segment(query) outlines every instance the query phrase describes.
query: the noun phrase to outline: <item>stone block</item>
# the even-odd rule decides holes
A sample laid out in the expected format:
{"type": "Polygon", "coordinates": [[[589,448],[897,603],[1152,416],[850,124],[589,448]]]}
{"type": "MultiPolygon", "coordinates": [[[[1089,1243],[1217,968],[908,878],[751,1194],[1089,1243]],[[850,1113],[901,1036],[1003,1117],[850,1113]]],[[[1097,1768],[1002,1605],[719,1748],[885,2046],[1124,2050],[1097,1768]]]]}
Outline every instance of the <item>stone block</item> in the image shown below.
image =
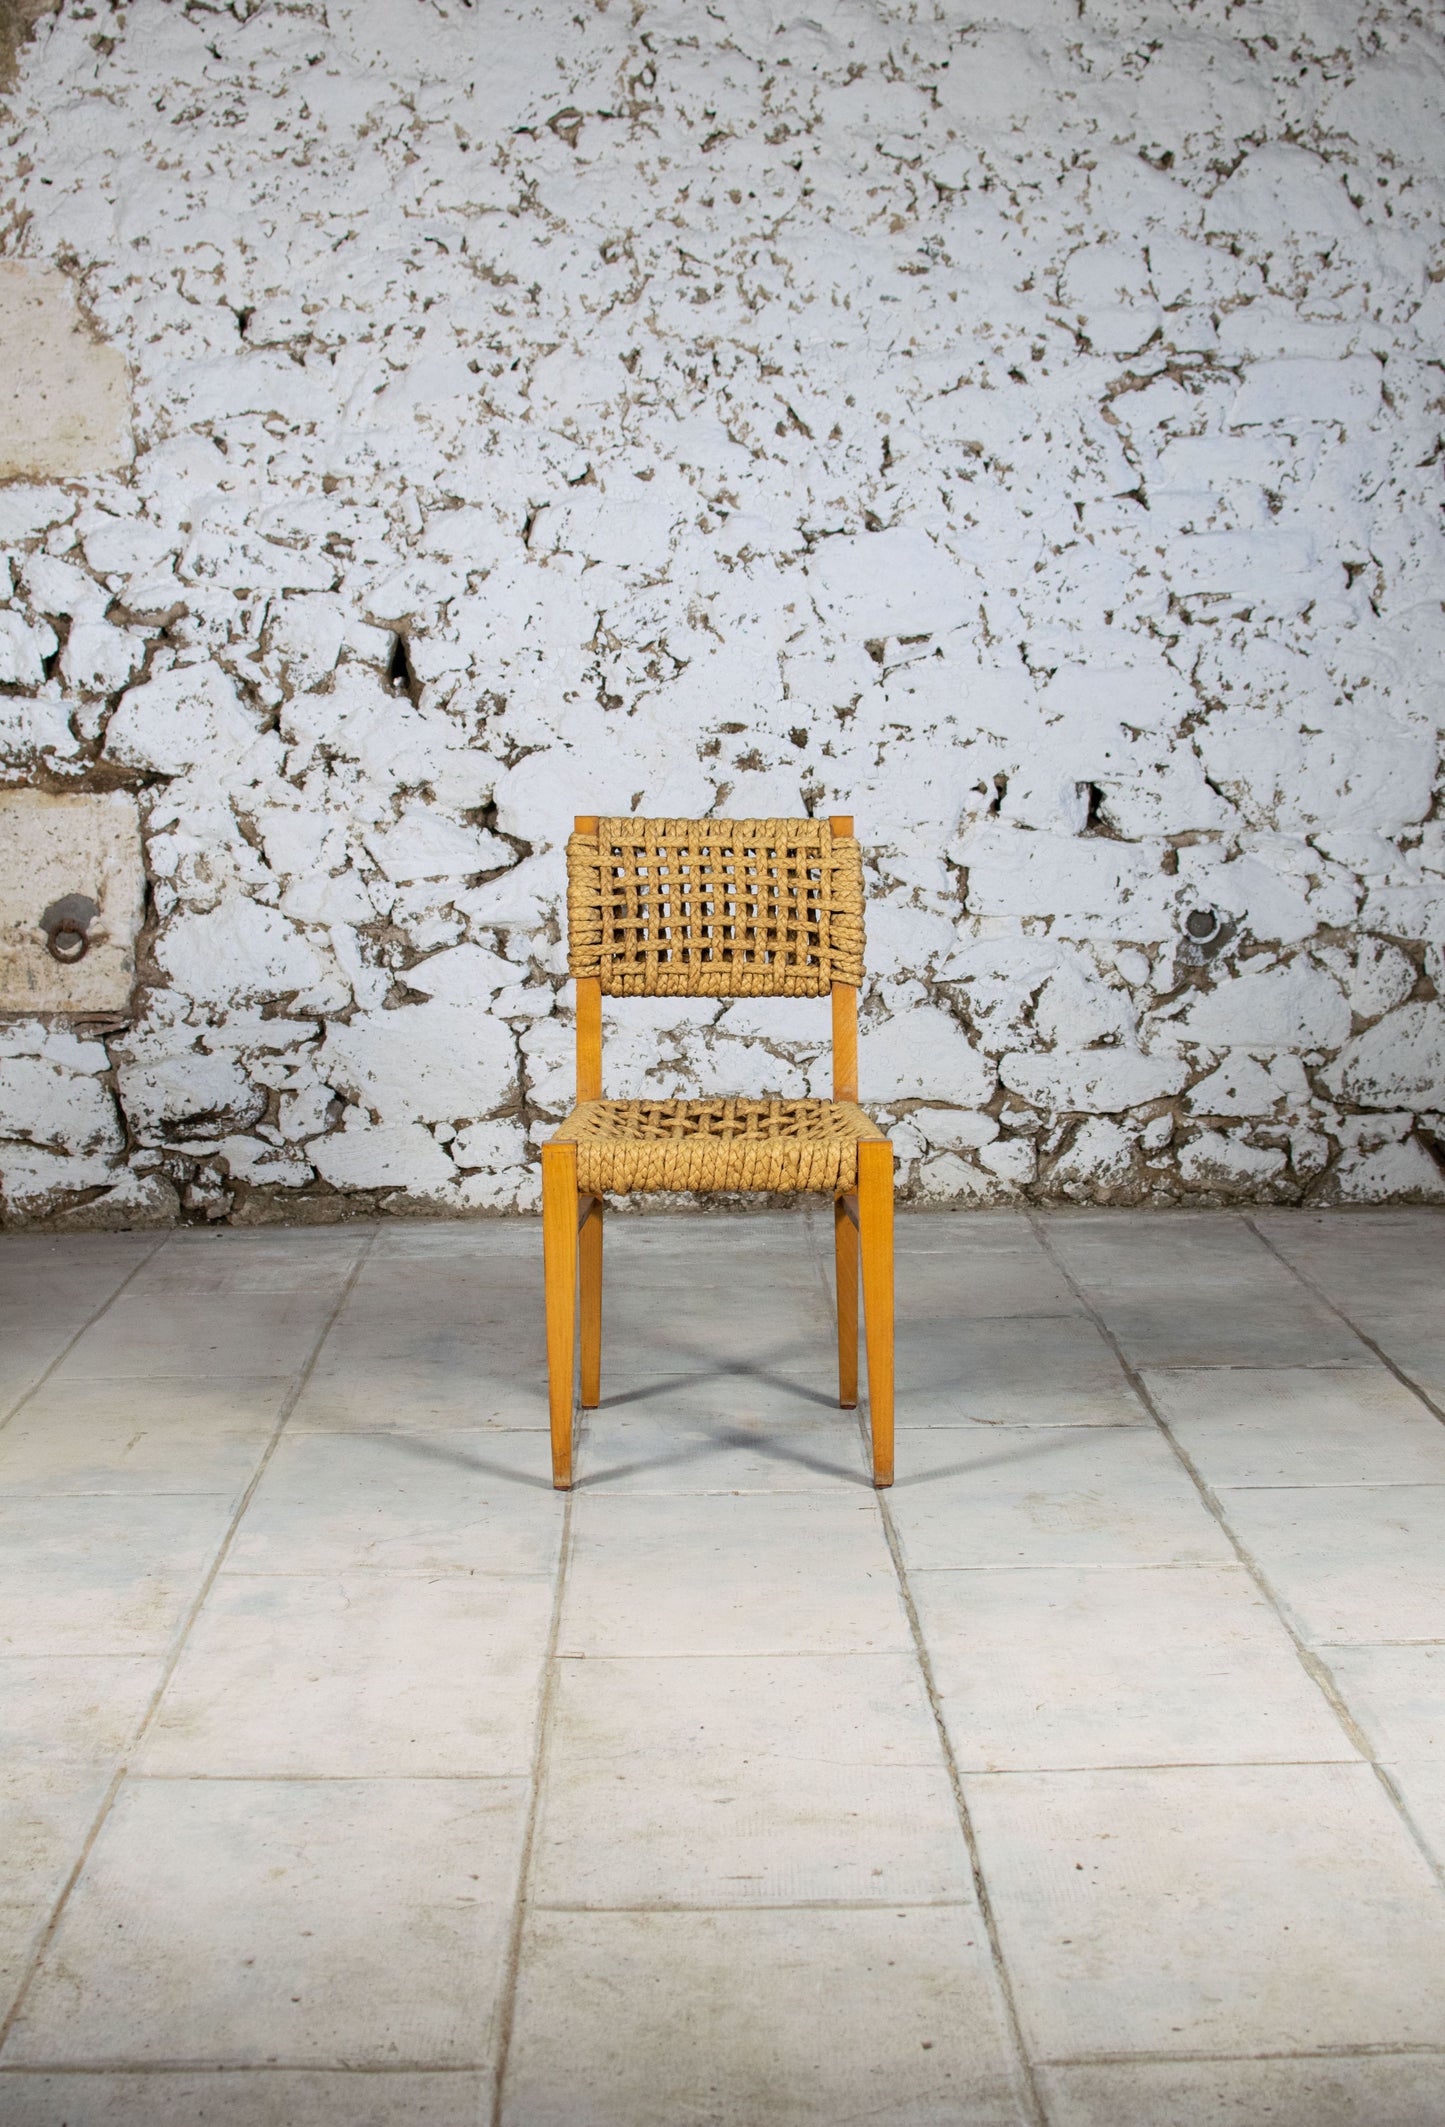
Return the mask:
{"type": "Polygon", "coordinates": [[[60,271],[28,261],[0,261],[0,479],[70,478],[122,469],[131,463],[130,398],[126,362],[119,350],[95,338],[79,312],[70,283],[60,271]]]}
{"type": "Polygon", "coordinates": [[[0,792],[0,1012],[114,1013],[128,1010],[135,977],[135,943],[143,917],[144,875],[137,805],[128,793],[54,795],[32,790],[0,792]]]}

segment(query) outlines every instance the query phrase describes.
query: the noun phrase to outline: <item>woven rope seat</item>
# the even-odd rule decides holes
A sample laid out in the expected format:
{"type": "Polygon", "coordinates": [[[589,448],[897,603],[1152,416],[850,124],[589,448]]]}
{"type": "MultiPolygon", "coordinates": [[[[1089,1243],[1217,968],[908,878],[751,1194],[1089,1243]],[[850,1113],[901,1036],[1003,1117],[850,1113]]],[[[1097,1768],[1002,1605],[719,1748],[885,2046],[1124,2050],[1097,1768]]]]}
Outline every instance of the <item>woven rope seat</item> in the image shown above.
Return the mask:
{"type": "Polygon", "coordinates": [[[580,1102],[557,1132],[555,1141],[578,1145],[578,1189],[593,1194],[639,1191],[817,1191],[837,1194],[857,1188],[858,1143],[884,1136],[860,1108],[844,1101],[730,1098],[698,1101],[597,1100],[580,1102]]]}

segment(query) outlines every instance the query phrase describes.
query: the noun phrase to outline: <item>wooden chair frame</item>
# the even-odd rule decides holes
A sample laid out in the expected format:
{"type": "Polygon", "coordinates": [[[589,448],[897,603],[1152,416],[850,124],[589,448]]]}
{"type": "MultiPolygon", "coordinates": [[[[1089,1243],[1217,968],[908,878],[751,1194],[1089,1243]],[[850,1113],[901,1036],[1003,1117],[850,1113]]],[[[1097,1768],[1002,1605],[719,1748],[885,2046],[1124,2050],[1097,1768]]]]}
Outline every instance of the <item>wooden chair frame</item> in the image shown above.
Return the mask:
{"type": "MultiPolygon", "coordinates": [[[[579,1190],[577,1144],[550,1142],[542,1147],[543,1221],[547,1347],[553,1483],[559,1491],[571,1488],[577,1348],[580,1341],[580,1403],[584,1409],[597,1408],[600,1398],[604,1199],[579,1190]]],[[[864,1306],[873,1482],[878,1489],[892,1485],[894,1469],[894,1384],[893,1149],[886,1137],[857,1144],[857,1188],[834,1198],[839,1405],[848,1410],[858,1402],[858,1299],[860,1264],[864,1306]]],[[[602,989],[598,977],[575,979],[576,1077],[578,1102],[602,1099],[602,989]]],[[[857,989],[835,981],[831,987],[833,1099],[856,1104],[858,1100],[857,989]]],[[[832,816],[830,826],[834,837],[852,837],[851,816],[832,816]]],[[[596,833],[597,816],[577,816],[578,833],[596,833]]]]}

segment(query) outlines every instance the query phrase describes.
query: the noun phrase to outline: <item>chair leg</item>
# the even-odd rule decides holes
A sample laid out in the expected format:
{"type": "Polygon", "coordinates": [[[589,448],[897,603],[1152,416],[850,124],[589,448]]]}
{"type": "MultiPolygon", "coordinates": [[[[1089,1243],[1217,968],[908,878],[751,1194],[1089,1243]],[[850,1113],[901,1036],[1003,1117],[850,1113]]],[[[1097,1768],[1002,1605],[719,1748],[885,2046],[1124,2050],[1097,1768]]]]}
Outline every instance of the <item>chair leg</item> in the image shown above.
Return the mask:
{"type": "Polygon", "coordinates": [[[556,1489],[569,1489],[572,1481],[572,1439],[577,1277],[577,1152],[574,1144],[546,1144],[542,1150],[544,1276],[553,1482],[556,1489]]]}
{"type": "Polygon", "coordinates": [[[874,1485],[880,1489],[892,1485],[894,1470],[894,1349],[893,1150],[890,1142],[873,1140],[860,1143],[858,1150],[858,1198],[874,1485]]]}
{"type": "Polygon", "coordinates": [[[836,1303],[838,1350],[839,1404],[844,1409],[855,1409],[857,1402],[858,1360],[858,1289],[859,1267],[858,1237],[845,1198],[839,1197],[834,1202],[835,1230],[836,1303]]]}
{"type": "Polygon", "coordinates": [[[596,1409],[600,1399],[601,1319],[603,1279],[603,1200],[594,1196],[579,1231],[580,1286],[581,1405],[585,1409],[596,1409]]]}

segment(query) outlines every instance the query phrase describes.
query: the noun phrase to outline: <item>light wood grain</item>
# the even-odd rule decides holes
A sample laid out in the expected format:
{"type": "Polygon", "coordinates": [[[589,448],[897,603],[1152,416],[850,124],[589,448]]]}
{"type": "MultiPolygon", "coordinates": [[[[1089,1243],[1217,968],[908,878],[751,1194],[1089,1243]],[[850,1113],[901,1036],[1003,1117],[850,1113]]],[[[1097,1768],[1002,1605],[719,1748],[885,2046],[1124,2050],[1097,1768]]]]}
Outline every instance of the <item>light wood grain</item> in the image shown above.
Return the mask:
{"type": "Polygon", "coordinates": [[[856,1408],[858,1373],[858,1302],[859,1248],[858,1237],[846,1198],[837,1198],[834,1203],[836,1295],[839,1395],[840,1408],[856,1408]]]}
{"type": "Polygon", "coordinates": [[[580,1310],[580,1401],[583,1409],[596,1409],[600,1399],[600,1373],[603,1270],[604,1207],[601,1197],[591,1197],[587,1202],[578,1232],[580,1310]]]}
{"type": "Polygon", "coordinates": [[[602,1099],[602,1032],[600,979],[585,976],[575,981],[576,1055],[576,1096],[578,1101],[602,1099]]]}
{"type": "Polygon", "coordinates": [[[864,1141],[858,1148],[859,1183],[858,1200],[874,1485],[882,1489],[892,1484],[894,1471],[894,1343],[893,1148],[887,1141],[864,1141]]]}
{"type": "Polygon", "coordinates": [[[569,1489],[572,1481],[572,1448],[577,1275],[577,1154],[575,1145],[551,1143],[542,1147],[544,1271],[553,1483],[557,1489],[569,1489]]]}

